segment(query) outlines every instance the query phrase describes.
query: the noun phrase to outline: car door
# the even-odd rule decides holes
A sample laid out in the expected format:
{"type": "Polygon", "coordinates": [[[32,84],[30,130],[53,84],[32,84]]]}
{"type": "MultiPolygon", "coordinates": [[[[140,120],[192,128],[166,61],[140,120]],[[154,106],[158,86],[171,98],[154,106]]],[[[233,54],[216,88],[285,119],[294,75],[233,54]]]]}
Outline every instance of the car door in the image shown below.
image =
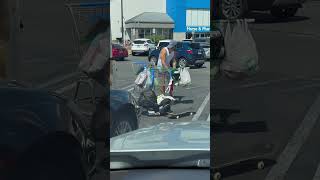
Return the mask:
{"type": "Polygon", "coordinates": [[[183,43],[181,42],[177,42],[176,49],[176,59],[179,59],[184,56],[183,50],[184,52],[183,47],[183,43]]]}

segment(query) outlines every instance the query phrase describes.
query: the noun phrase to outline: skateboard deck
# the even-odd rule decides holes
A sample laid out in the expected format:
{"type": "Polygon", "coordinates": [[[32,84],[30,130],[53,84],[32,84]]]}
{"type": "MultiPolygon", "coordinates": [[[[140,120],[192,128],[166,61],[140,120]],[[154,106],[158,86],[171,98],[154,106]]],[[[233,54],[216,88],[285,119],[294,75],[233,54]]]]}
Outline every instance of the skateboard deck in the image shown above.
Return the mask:
{"type": "Polygon", "coordinates": [[[261,170],[267,167],[273,166],[276,162],[276,161],[269,159],[266,158],[265,155],[261,154],[260,155],[245,157],[247,158],[240,158],[236,160],[224,163],[219,164],[215,166],[213,166],[212,171],[213,169],[212,174],[213,180],[219,180],[225,177],[236,175],[242,172],[248,172],[256,170],[261,170]]]}
{"type": "Polygon", "coordinates": [[[186,111],[188,112],[174,113],[168,113],[167,116],[168,118],[173,119],[177,119],[188,116],[191,116],[195,114],[195,112],[194,112],[186,111]]]}

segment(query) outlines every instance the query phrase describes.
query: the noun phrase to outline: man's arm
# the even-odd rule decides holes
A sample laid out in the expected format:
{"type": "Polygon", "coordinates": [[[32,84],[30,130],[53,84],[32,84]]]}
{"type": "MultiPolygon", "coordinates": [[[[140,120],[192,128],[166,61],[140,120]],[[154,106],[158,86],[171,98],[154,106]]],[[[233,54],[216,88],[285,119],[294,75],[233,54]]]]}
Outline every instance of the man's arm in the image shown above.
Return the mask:
{"type": "Polygon", "coordinates": [[[168,68],[167,64],[166,63],[166,50],[163,48],[160,53],[160,60],[161,58],[162,65],[164,68],[168,68]]]}
{"type": "Polygon", "coordinates": [[[174,55],[172,65],[175,70],[176,68],[176,63],[177,65],[176,57],[176,53],[174,51],[174,55]]]}

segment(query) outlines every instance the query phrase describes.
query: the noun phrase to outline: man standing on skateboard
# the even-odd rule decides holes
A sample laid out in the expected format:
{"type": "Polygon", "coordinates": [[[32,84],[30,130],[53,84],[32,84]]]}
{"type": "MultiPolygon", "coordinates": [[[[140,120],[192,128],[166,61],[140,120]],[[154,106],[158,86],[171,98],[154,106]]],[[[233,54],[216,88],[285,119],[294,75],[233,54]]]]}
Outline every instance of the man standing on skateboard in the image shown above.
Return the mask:
{"type": "MultiPolygon", "coordinates": [[[[160,90],[161,94],[165,94],[166,86],[169,82],[171,80],[170,77],[170,71],[171,61],[172,63],[172,67],[175,68],[176,68],[175,52],[176,48],[177,42],[172,40],[173,41],[170,41],[168,46],[163,48],[160,53],[158,61],[157,66],[160,71],[159,72],[159,76],[161,85],[160,86],[160,90]]],[[[170,95],[173,96],[173,83],[171,83],[169,89],[170,87],[170,95]]]]}

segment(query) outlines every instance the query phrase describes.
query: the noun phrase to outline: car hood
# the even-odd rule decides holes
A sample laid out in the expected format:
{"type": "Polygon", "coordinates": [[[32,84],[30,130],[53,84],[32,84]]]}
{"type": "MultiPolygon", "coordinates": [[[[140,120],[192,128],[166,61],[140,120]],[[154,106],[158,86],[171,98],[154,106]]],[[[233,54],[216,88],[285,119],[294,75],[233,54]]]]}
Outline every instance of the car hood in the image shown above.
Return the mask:
{"type": "Polygon", "coordinates": [[[149,151],[184,150],[210,150],[210,123],[206,121],[199,121],[195,122],[171,122],[161,123],[157,125],[146,128],[142,128],[110,139],[110,151],[113,152],[149,151]]]}

